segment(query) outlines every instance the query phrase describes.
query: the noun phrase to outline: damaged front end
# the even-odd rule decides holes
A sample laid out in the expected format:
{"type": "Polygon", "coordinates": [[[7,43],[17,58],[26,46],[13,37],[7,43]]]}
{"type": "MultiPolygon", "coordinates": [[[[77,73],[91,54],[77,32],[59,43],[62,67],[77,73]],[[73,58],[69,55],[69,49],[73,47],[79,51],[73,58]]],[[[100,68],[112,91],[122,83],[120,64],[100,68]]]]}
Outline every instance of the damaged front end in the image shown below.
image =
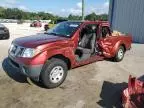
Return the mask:
{"type": "Polygon", "coordinates": [[[131,76],[129,77],[128,88],[123,91],[122,96],[122,103],[124,108],[144,108],[144,77],[141,77],[137,79],[134,77],[131,76]]]}

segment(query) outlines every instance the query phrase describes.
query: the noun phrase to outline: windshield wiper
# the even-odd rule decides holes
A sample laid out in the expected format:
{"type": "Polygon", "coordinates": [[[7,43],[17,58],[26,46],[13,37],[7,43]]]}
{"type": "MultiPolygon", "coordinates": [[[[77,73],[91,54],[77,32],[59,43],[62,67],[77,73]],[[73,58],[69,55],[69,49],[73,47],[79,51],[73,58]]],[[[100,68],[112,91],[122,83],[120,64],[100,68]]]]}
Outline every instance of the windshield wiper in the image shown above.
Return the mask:
{"type": "Polygon", "coordinates": [[[54,33],[49,33],[47,34],[58,36],[66,36],[64,34],[54,33]]]}
{"type": "Polygon", "coordinates": [[[60,34],[52,32],[53,33],[47,33],[45,34],[51,35],[64,37],[67,37],[67,35],[60,34]]]}
{"type": "Polygon", "coordinates": [[[57,36],[59,34],[55,33],[47,33],[45,34],[57,36]]]}

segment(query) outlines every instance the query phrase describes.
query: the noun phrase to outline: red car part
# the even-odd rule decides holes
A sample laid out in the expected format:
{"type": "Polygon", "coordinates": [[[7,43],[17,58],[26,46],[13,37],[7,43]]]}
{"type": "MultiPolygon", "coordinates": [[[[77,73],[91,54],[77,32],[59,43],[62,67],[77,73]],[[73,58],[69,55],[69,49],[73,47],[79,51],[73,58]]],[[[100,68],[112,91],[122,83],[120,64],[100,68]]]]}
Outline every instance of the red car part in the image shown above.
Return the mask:
{"type": "Polygon", "coordinates": [[[130,76],[129,79],[128,88],[123,91],[122,98],[122,103],[124,108],[144,108],[144,81],[140,80],[142,79],[137,79],[134,77],[130,76]]]}

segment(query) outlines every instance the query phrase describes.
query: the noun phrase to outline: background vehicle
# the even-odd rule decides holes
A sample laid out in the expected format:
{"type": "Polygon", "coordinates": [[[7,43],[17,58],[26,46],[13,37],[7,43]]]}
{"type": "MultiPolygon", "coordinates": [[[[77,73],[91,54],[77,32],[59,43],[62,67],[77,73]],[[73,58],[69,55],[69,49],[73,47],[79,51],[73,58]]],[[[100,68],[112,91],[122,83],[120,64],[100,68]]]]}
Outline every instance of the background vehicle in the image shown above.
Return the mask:
{"type": "Polygon", "coordinates": [[[53,28],[48,30],[46,34],[27,37],[21,38],[14,40],[10,48],[9,53],[9,62],[12,66],[16,67],[21,70],[22,73],[27,76],[38,81],[41,80],[44,85],[48,88],[53,88],[57,87],[62,84],[65,79],[67,75],[67,70],[91,63],[94,62],[103,60],[106,58],[112,58],[117,62],[121,61],[124,57],[125,52],[131,48],[131,45],[132,39],[130,35],[112,36],[111,30],[110,30],[108,22],[99,21],[91,22],[87,21],[81,22],[77,22],[67,21],[58,24],[53,28]]]}
{"type": "Polygon", "coordinates": [[[42,25],[40,21],[34,21],[31,25],[30,23],[30,27],[42,27],[42,25]]]}
{"type": "Polygon", "coordinates": [[[23,24],[24,22],[24,20],[19,20],[18,19],[17,24],[23,24]]]}
{"type": "Polygon", "coordinates": [[[44,26],[44,30],[47,31],[49,28],[50,30],[49,25],[50,24],[45,24],[44,26]]]}
{"type": "Polygon", "coordinates": [[[1,41],[3,39],[9,39],[10,37],[8,28],[1,24],[0,25],[0,37],[1,41]]]}
{"type": "MultiPolygon", "coordinates": [[[[44,30],[46,31],[52,27],[54,26],[50,26],[50,24],[46,24],[44,26],[44,30]]],[[[55,23],[57,24],[65,21],[69,21],[65,19],[59,19],[58,20],[57,19],[55,23]]],[[[51,24],[51,25],[55,25],[53,24],[51,24]]]]}

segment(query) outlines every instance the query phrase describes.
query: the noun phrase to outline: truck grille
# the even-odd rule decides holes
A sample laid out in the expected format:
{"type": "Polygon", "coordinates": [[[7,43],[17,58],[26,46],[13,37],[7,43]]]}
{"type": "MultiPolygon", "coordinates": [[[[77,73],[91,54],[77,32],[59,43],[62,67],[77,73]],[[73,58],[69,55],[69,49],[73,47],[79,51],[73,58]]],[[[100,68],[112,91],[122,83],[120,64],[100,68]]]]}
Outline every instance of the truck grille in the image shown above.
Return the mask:
{"type": "Polygon", "coordinates": [[[25,48],[20,46],[14,45],[12,45],[9,51],[10,55],[17,57],[20,57],[23,53],[25,49],[25,48]]]}

